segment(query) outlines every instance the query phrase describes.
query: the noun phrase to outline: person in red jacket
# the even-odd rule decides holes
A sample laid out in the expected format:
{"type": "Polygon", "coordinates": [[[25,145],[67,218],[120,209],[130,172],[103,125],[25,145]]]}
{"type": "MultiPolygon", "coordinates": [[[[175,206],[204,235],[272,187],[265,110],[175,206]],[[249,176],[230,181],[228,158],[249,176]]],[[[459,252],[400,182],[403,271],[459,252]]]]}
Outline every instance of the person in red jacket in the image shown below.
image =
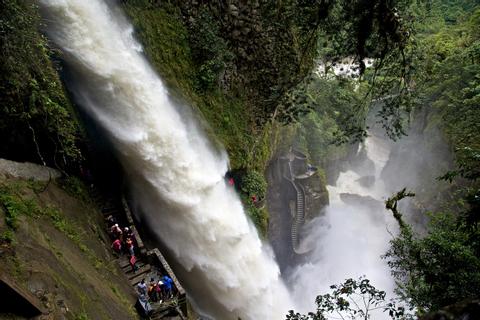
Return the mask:
{"type": "Polygon", "coordinates": [[[129,260],[129,262],[133,272],[136,272],[138,268],[136,264],[136,260],[137,261],[135,256],[133,255],[132,254],[129,260]]]}
{"type": "Polygon", "coordinates": [[[114,242],[113,240],[112,246],[111,246],[116,253],[121,254],[122,245],[120,239],[117,238],[114,242]]]}

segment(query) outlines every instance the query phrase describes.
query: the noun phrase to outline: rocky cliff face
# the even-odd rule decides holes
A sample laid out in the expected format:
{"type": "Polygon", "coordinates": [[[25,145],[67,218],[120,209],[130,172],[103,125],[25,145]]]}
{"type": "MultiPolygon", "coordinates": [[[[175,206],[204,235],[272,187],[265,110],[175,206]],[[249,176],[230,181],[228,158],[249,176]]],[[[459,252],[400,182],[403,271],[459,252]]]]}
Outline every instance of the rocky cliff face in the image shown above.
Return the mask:
{"type": "Polygon", "coordinates": [[[232,92],[242,91],[256,105],[257,119],[262,119],[272,114],[280,96],[304,77],[313,65],[313,59],[315,51],[315,39],[307,39],[308,33],[300,33],[301,24],[300,13],[296,10],[296,5],[287,1],[282,4],[272,1],[250,1],[230,0],[225,2],[197,1],[177,1],[181,8],[184,18],[191,34],[197,33],[198,20],[204,19],[206,14],[214,19],[219,29],[219,36],[225,40],[229,50],[234,54],[226,64],[220,79],[223,89],[232,92]]]}

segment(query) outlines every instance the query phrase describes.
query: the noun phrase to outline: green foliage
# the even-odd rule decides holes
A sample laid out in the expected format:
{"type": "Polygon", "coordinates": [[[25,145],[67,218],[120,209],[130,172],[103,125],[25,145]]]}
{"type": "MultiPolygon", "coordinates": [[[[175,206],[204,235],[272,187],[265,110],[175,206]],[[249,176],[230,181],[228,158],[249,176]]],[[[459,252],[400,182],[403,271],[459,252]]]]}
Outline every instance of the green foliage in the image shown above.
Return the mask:
{"type": "Polygon", "coordinates": [[[225,69],[227,63],[233,59],[233,55],[229,50],[226,41],[221,37],[218,23],[206,9],[202,8],[200,12],[190,27],[192,31],[190,33],[190,42],[194,60],[198,65],[198,76],[199,88],[202,90],[208,90],[218,86],[220,76],[225,69]]]}
{"type": "Polygon", "coordinates": [[[262,174],[256,171],[250,171],[242,177],[241,182],[241,189],[243,193],[250,197],[254,195],[260,200],[264,198],[266,194],[267,184],[266,180],[262,174]]]}
{"type": "Polygon", "coordinates": [[[32,181],[17,181],[13,183],[0,183],[0,205],[4,208],[5,214],[5,219],[6,223],[9,228],[2,235],[0,241],[12,242],[13,236],[12,232],[18,228],[18,220],[21,215],[35,218],[48,217],[52,222],[53,226],[78,246],[81,251],[85,254],[95,268],[99,269],[105,266],[103,262],[98,258],[94,252],[83,243],[84,235],[76,224],[68,220],[62,212],[57,208],[53,206],[44,206],[40,204],[36,193],[39,187],[39,183],[32,181]]]}
{"type": "Polygon", "coordinates": [[[85,235],[77,225],[71,221],[69,221],[61,211],[57,208],[53,206],[47,206],[43,208],[38,212],[38,216],[44,216],[50,218],[55,228],[67,236],[67,238],[77,245],[81,252],[83,252],[97,270],[105,267],[105,265],[90,248],[85,245],[83,240],[85,237],[85,235]]]}
{"type": "Polygon", "coordinates": [[[428,107],[442,119],[441,126],[454,150],[458,169],[448,173],[443,178],[451,181],[454,177],[459,176],[469,179],[477,179],[480,174],[480,141],[477,136],[480,131],[480,114],[478,107],[480,100],[480,10],[479,5],[473,6],[463,1],[435,1],[431,10],[432,16],[425,21],[426,25],[433,20],[440,18],[439,28],[435,33],[431,32],[422,34],[422,55],[418,65],[419,73],[417,89],[420,99],[417,104],[428,107]],[[461,9],[462,15],[457,20],[448,22],[439,8],[443,10],[448,7],[455,12],[461,9]]]}
{"type": "Polygon", "coordinates": [[[42,215],[49,217],[52,221],[55,228],[64,233],[72,240],[80,241],[80,238],[76,231],[74,227],[68,223],[61,212],[55,207],[51,206],[46,206],[48,207],[43,208],[41,212],[42,215]]]}
{"type": "Polygon", "coordinates": [[[90,319],[87,313],[85,312],[81,312],[83,313],[78,314],[75,316],[75,320],[88,320],[90,319]]]}
{"type": "Polygon", "coordinates": [[[362,106],[362,99],[364,88],[357,83],[349,80],[340,78],[336,79],[330,79],[317,76],[312,78],[308,86],[307,92],[316,115],[324,124],[322,125],[323,139],[322,148],[332,144],[338,145],[349,142],[360,140],[365,137],[365,121],[368,109],[362,106]]]}
{"type": "Polygon", "coordinates": [[[3,243],[11,244],[13,243],[15,239],[14,234],[12,231],[12,230],[7,229],[7,230],[0,234],[0,244],[3,243]]]}
{"type": "Polygon", "coordinates": [[[317,23],[311,23],[318,32],[319,59],[323,64],[328,65],[346,57],[351,57],[358,66],[360,75],[364,75],[369,84],[369,91],[365,93],[364,98],[358,101],[349,109],[354,111],[343,115],[347,121],[342,122],[345,126],[345,133],[353,140],[362,140],[365,136],[364,116],[370,102],[382,99],[381,108],[378,114],[378,119],[385,129],[388,135],[395,139],[405,133],[404,129],[409,112],[412,110],[413,96],[410,88],[414,71],[415,44],[412,36],[414,28],[412,21],[412,9],[413,1],[408,0],[388,1],[390,2],[364,0],[348,1],[339,0],[326,2],[305,2],[304,6],[318,13],[315,17],[317,23]],[[364,61],[366,57],[375,59],[373,72],[367,72],[364,61]]]}
{"type": "Polygon", "coordinates": [[[80,136],[78,124],[72,116],[73,110],[66,96],[56,70],[51,61],[54,52],[48,48],[46,39],[39,33],[40,20],[38,14],[38,8],[32,1],[20,0],[9,1],[1,0],[2,11],[0,22],[0,40],[2,44],[0,51],[1,62],[0,69],[0,133],[4,139],[0,148],[0,156],[20,160],[27,160],[64,168],[69,164],[80,159],[80,152],[77,146],[77,142],[80,136]]]}
{"type": "Polygon", "coordinates": [[[266,195],[267,183],[263,175],[256,171],[249,171],[241,177],[239,185],[240,184],[241,198],[247,213],[257,228],[260,234],[266,237],[268,226],[268,212],[265,207],[263,201],[266,195]],[[252,198],[254,196],[258,199],[254,202],[252,198]]]}
{"type": "Polygon", "coordinates": [[[404,223],[395,206],[389,206],[400,225],[400,234],[390,242],[390,248],[384,256],[392,270],[397,286],[396,292],[406,302],[417,309],[420,314],[429,311],[434,311],[451,304],[467,299],[474,299],[480,295],[480,230],[477,225],[472,226],[465,218],[465,216],[442,212],[431,215],[431,219],[427,234],[423,236],[415,234],[410,226],[404,223]]]}
{"type": "Polygon", "coordinates": [[[365,134],[365,127],[366,109],[359,109],[363,88],[357,88],[354,82],[346,79],[325,77],[314,74],[302,91],[295,93],[303,96],[303,101],[311,111],[300,118],[296,128],[296,134],[291,144],[297,149],[308,155],[311,162],[318,166],[323,166],[330,161],[340,158],[346,154],[347,149],[346,142],[352,142],[362,138],[365,134]]]}
{"type": "Polygon", "coordinates": [[[329,286],[332,292],[327,294],[317,296],[316,300],[317,310],[306,315],[303,315],[290,310],[286,318],[288,320],[306,320],[347,319],[370,319],[372,315],[372,310],[381,310],[387,313],[391,319],[412,319],[411,315],[407,313],[403,307],[397,305],[393,300],[387,301],[385,292],[377,289],[371,284],[369,280],[361,277],[357,280],[352,279],[348,279],[342,284],[329,286]]]}
{"type": "Polygon", "coordinates": [[[91,198],[87,187],[83,181],[77,177],[72,175],[71,175],[64,177],[61,181],[61,187],[70,195],[86,203],[90,203],[91,202],[91,198]]]}
{"type": "Polygon", "coordinates": [[[39,208],[37,204],[32,200],[24,197],[21,192],[21,185],[19,184],[10,185],[4,184],[0,184],[0,203],[4,209],[5,213],[5,221],[7,226],[13,230],[16,230],[18,227],[18,219],[20,215],[31,216],[38,212],[39,208]]]}
{"type": "Polygon", "coordinates": [[[454,152],[456,165],[455,169],[448,172],[439,178],[461,186],[455,199],[461,199],[456,203],[452,203],[452,207],[461,215],[465,228],[478,222],[478,203],[480,168],[480,141],[477,136],[480,131],[480,113],[478,108],[480,101],[480,10],[479,5],[473,6],[461,1],[438,1],[432,11],[440,16],[443,23],[438,31],[424,37],[425,47],[423,62],[421,66],[428,75],[419,90],[422,98],[421,102],[430,108],[442,120],[440,125],[454,152]],[[461,10],[463,14],[454,21],[449,21],[437,7],[445,8],[446,4],[456,11],[461,10]],[[466,208],[462,208],[462,204],[466,204],[466,208]]]}

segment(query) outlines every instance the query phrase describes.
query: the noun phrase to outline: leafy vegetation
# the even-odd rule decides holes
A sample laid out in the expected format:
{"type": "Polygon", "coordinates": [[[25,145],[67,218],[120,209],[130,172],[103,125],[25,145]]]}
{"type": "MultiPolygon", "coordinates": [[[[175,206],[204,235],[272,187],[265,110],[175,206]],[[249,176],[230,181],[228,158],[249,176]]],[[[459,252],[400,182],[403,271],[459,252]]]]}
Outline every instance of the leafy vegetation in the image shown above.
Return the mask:
{"type": "Polygon", "coordinates": [[[5,221],[7,226],[12,230],[17,230],[19,221],[18,220],[21,215],[30,216],[34,215],[39,209],[36,203],[31,199],[25,199],[21,193],[22,188],[26,184],[16,184],[10,185],[1,183],[0,186],[0,203],[4,209],[5,215],[5,221]]]}
{"type": "Polygon", "coordinates": [[[83,181],[77,177],[72,175],[71,175],[64,177],[61,181],[61,185],[64,190],[70,195],[86,203],[91,203],[91,198],[87,187],[83,181]]]}
{"type": "Polygon", "coordinates": [[[243,193],[250,197],[255,196],[259,200],[264,198],[266,194],[267,184],[263,175],[255,171],[251,171],[246,174],[242,179],[241,184],[241,189],[243,193]]]}
{"type": "Polygon", "coordinates": [[[51,60],[55,54],[48,46],[47,40],[39,33],[40,23],[37,6],[32,1],[22,0],[11,1],[1,0],[2,16],[0,20],[0,40],[2,44],[0,50],[1,63],[0,68],[0,132],[3,139],[0,149],[0,157],[24,161],[27,160],[61,168],[67,167],[81,158],[78,142],[81,136],[78,124],[73,117],[74,113],[71,105],[64,91],[56,70],[51,60]]]}
{"type": "Polygon", "coordinates": [[[407,196],[413,196],[404,189],[393,197],[387,200],[387,208],[391,210],[400,227],[400,235],[391,241],[391,246],[385,256],[397,284],[397,294],[413,308],[417,308],[417,313],[422,314],[467,299],[474,299],[480,295],[480,230],[477,223],[472,224],[465,215],[456,215],[442,212],[432,215],[427,235],[421,236],[414,233],[411,227],[403,221],[402,215],[397,208],[397,202],[407,196]]]}
{"type": "Polygon", "coordinates": [[[454,151],[457,168],[448,172],[441,178],[453,182],[452,199],[443,211],[430,214],[431,220],[427,234],[423,236],[414,233],[410,227],[402,222],[401,215],[396,219],[403,224],[400,236],[393,240],[386,257],[398,282],[398,293],[421,312],[436,310],[463,300],[478,297],[480,290],[480,235],[478,227],[480,194],[479,187],[480,147],[478,138],[480,115],[478,111],[479,93],[479,54],[477,48],[479,44],[480,8],[464,1],[434,1],[430,12],[431,16],[426,20],[436,26],[436,31],[426,26],[422,38],[424,47],[421,69],[429,75],[423,77],[424,81],[418,88],[421,104],[437,117],[438,122],[454,151]],[[459,14],[452,20],[452,12],[459,14]]]}
{"type": "MultiPolygon", "coordinates": [[[[368,1],[364,0],[352,1],[325,1],[299,2],[303,15],[298,15],[306,32],[312,34],[310,38],[318,42],[318,58],[327,70],[334,64],[343,59],[350,58],[357,66],[360,76],[365,75],[369,89],[357,103],[349,108],[350,112],[343,115],[347,121],[340,122],[344,127],[346,136],[353,140],[361,140],[365,135],[365,116],[370,101],[389,96],[383,102],[378,117],[389,135],[394,138],[404,134],[405,119],[412,108],[412,95],[409,87],[413,71],[411,59],[415,52],[415,46],[412,40],[413,26],[411,16],[411,6],[413,1],[368,1]],[[374,71],[367,72],[364,58],[374,58],[374,71]]],[[[305,103],[311,91],[305,89],[311,79],[307,78],[298,86],[284,95],[276,112],[280,121],[287,123],[298,120],[311,108],[305,103]]]]}
{"type": "Polygon", "coordinates": [[[193,59],[198,66],[198,81],[200,90],[207,90],[212,89],[218,86],[222,72],[225,70],[227,63],[233,59],[233,54],[229,50],[226,41],[220,35],[220,29],[218,23],[206,9],[202,8],[198,16],[194,21],[191,27],[194,31],[190,33],[190,43],[193,54],[193,59]]]}
{"type": "MultiPolygon", "coordinates": [[[[364,126],[365,113],[362,117],[353,106],[357,105],[361,97],[361,93],[354,90],[355,83],[344,79],[331,79],[317,75],[315,75],[306,86],[303,95],[306,97],[304,101],[312,111],[303,117],[297,126],[297,131],[293,144],[298,150],[303,150],[309,155],[310,159],[314,164],[322,166],[332,159],[339,158],[346,153],[347,147],[343,144],[362,138],[351,133],[358,127],[364,126]]],[[[364,135],[363,129],[360,134],[364,135]]]]}
{"type": "Polygon", "coordinates": [[[66,217],[62,214],[58,208],[51,206],[46,206],[38,212],[39,216],[45,216],[50,218],[55,228],[64,234],[73,242],[77,245],[81,252],[85,254],[95,268],[99,269],[106,266],[97,256],[94,252],[83,243],[83,240],[85,236],[81,231],[76,224],[66,219],[66,217]]]}
{"type": "Polygon", "coordinates": [[[368,279],[360,278],[358,280],[348,279],[342,284],[329,286],[332,292],[327,294],[317,296],[316,300],[317,310],[304,315],[290,311],[286,318],[288,320],[309,320],[344,319],[370,319],[376,310],[380,310],[388,314],[391,319],[410,319],[411,315],[407,313],[404,307],[396,305],[395,300],[387,301],[385,292],[377,289],[372,285],[368,279]]]}

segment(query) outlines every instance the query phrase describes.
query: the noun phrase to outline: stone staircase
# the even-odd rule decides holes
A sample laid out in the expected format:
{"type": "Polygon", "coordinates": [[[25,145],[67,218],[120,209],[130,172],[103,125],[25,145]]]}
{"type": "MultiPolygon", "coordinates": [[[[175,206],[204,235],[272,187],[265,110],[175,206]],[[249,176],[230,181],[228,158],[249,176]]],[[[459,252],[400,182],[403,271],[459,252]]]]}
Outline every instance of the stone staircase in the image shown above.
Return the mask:
{"type": "MultiPolygon", "coordinates": [[[[118,255],[117,262],[120,268],[123,272],[133,288],[137,292],[136,287],[138,283],[145,279],[147,285],[152,277],[157,281],[161,279],[166,273],[161,271],[159,267],[150,263],[149,262],[147,251],[137,231],[130,213],[126,214],[127,206],[126,200],[116,201],[113,197],[109,198],[103,197],[101,193],[93,187],[91,190],[91,197],[100,208],[105,219],[111,215],[118,223],[121,228],[128,227],[132,230],[135,237],[136,244],[135,249],[135,253],[137,270],[133,271],[130,265],[128,252],[118,255]]],[[[185,319],[179,305],[186,303],[184,294],[172,297],[164,301],[150,302],[153,312],[149,318],[153,320],[160,319],[181,320],[185,319]]],[[[176,288],[181,287],[175,278],[176,288]]],[[[162,255],[158,252],[157,254],[162,255]]]]}
{"type": "Polygon", "coordinates": [[[288,166],[289,176],[284,175],[284,178],[288,180],[292,185],[295,190],[296,194],[296,201],[295,212],[291,229],[291,238],[293,251],[298,254],[303,254],[308,252],[310,250],[299,247],[299,230],[301,226],[305,223],[305,215],[306,201],[304,188],[301,184],[296,182],[296,177],[293,173],[291,163],[292,159],[289,159],[288,166]]]}
{"type": "Polygon", "coordinates": [[[296,204],[295,215],[294,220],[292,224],[291,231],[292,246],[294,251],[298,254],[302,254],[308,252],[308,250],[302,250],[299,246],[299,231],[300,227],[304,224],[305,220],[305,195],[302,185],[298,184],[292,179],[292,184],[296,191],[296,204]]]}

